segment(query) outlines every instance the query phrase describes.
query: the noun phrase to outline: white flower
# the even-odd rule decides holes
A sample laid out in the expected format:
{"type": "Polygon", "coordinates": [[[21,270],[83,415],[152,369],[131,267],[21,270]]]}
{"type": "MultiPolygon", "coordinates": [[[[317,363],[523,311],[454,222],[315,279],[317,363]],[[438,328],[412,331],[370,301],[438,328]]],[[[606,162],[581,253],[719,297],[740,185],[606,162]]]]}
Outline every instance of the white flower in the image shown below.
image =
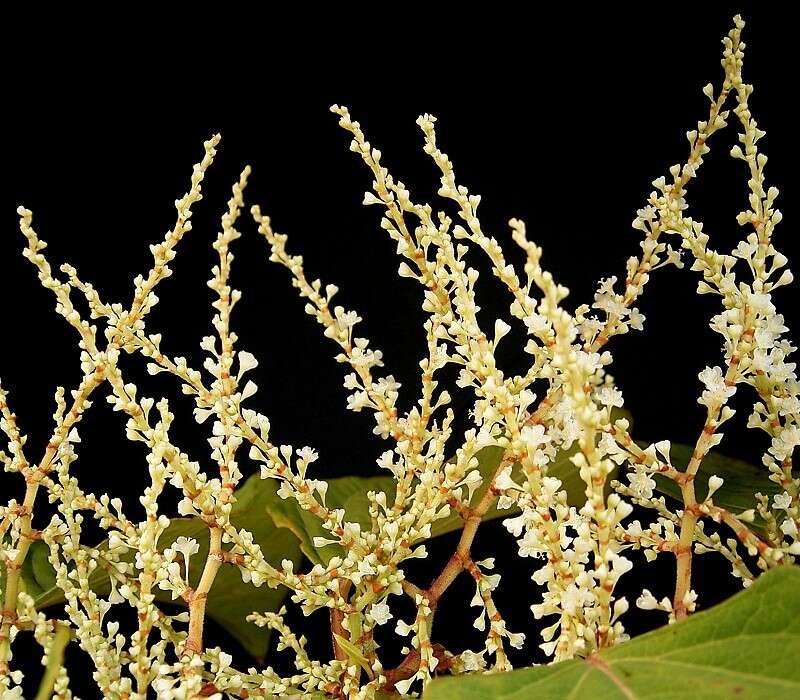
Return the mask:
{"type": "Polygon", "coordinates": [[[482,632],[486,630],[485,610],[482,610],[474,621],[473,623],[473,627],[482,632]]]}
{"type": "Polygon", "coordinates": [[[389,621],[392,617],[388,606],[385,602],[381,602],[372,605],[370,609],[370,615],[377,625],[382,625],[389,621]]]}
{"type": "Polygon", "coordinates": [[[180,552],[183,556],[185,569],[185,578],[188,583],[189,576],[189,561],[192,555],[199,552],[199,544],[194,538],[188,538],[184,536],[179,536],[171,546],[170,549],[176,552],[180,552]]]}
{"type": "Polygon", "coordinates": [[[648,610],[656,609],[658,606],[658,600],[652,595],[648,589],[644,589],[639,597],[636,601],[636,606],[641,609],[648,610]]]}
{"type": "Polygon", "coordinates": [[[195,515],[195,510],[194,506],[192,502],[188,497],[184,497],[178,504],[177,509],[180,515],[184,516],[191,515],[195,515]]]}
{"type": "Polygon", "coordinates": [[[782,492],[784,493],[774,495],[773,500],[773,505],[774,509],[779,510],[786,510],[791,507],[792,501],[791,495],[786,492],[782,492]]]}
{"type": "Polygon", "coordinates": [[[781,430],[779,434],[773,438],[770,450],[775,457],[781,461],[792,455],[795,447],[800,446],[800,428],[795,425],[790,425],[781,430]]]}
{"type": "Polygon", "coordinates": [[[539,645],[539,646],[543,651],[546,656],[552,656],[558,643],[558,640],[554,640],[552,641],[543,643],[539,645]]]}
{"type": "Polygon", "coordinates": [[[494,345],[496,346],[503,337],[508,334],[511,328],[506,322],[501,319],[497,319],[495,322],[495,326],[494,345]]]}
{"type": "Polygon", "coordinates": [[[526,532],[524,536],[519,542],[519,555],[522,557],[545,558],[547,553],[547,547],[543,542],[535,529],[531,529],[526,532]]]}
{"type": "Polygon", "coordinates": [[[240,351],[237,356],[239,363],[239,370],[237,376],[238,381],[245,373],[258,366],[258,361],[252,353],[245,351],[240,351]]]}
{"type": "Polygon", "coordinates": [[[252,381],[248,381],[245,385],[244,389],[241,393],[241,400],[243,401],[251,397],[256,393],[258,388],[256,384],[252,381]]]}
{"type": "Polygon", "coordinates": [[[480,671],[486,667],[486,660],[483,653],[476,653],[470,650],[465,650],[460,656],[463,663],[465,671],[480,671]]]}
{"type": "Polygon", "coordinates": [[[651,499],[653,496],[653,490],[656,486],[656,482],[652,479],[648,473],[641,469],[638,469],[627,474],[627,478],[631,489],[638,498],[645,499],[651,499]]]}
{"type": "Polygon", "coordinates": [[[717,407],[726,402],[728,398],[736,392],[736,387],[727,385],[721,368],[715,366],[714,368],[707,367],[697,375],[706,388],[698,402],[705,405],[710,406],[717,407]]]}
{"type": "Polygon", "coordinates": [[[781,522],[780,528],[784,535],[790,536],[795,539],[798,539],[798,531],[797,526],[793,519],[787,517],[781,522]]]}
{"type": "Polygon", "coordinates": [[[657,442],[652,445],[653,449],[659,453],[665,463],[669,464],[670,460],[671,442],[668,440],[664,440],[657,442]]]}
{"type": "Polygon", "coordinates": [[[561,595],[561,599],[560,601],[562,609],[570,616],[574,616],[581,603],[582,597],[580,589],[573,583],[568,586],[561,595]]]}
{"type": "Polygon", "coordinates": [[[496,505],[497,510],[508,510],[514,506],[514,498],[505,494],[501,494],[498,498],[496,505]]]}
{"type": "Polygon", "coordinates": [[[506,636],[511,646],[517,649],[521,649],[523,647],[525,639],[525,633],[517,633],[507,632],[506,636]]]}
{"type": "Polygon", "coordinates": [[[723,479],[713,474],[708,481],[708,493],[706,498],[710,499],[717,490],[723,485],[724,481],[723,479]]]}
{"type": "Polygon", "coordinates": [[[642,331],[644,322],[647,318],[636,308],[632,308],[629,313],[629,323],[631,327],[635,330],[642,331]]]}
{"type": "Polygon", "coordinates": [[[682,269],[684,265],[682,261],[682,257],[683,251],[674,249],[668,245],[667,248],[667,256],[664,262],[665,265],[672,264],[678,269],[682,269]]]}
{"type": "Polygon", "coordinates": [[[402,695],[406,695],[410,687],[415,681],[417,678],[416,674],[405,680],[399,681],[395,683],[395,690],[402,695]]]}
{"type": "Polygon", "coordinates": [[[395,633],[401,636],[407,636],[412,630],[413,632],[413,627],[401,619],[398,619],[395,628],[395,633]]]}
{"type": "Polygon", "coordinates": [[[512,489],[521,490],[521,487],[511,479],[512,466],[510,465],[503,468],[496,477],[494,483],[495,488],[502,491],[512,489]]]}
{"type": "Polygon", "coordinates": [[[480,487],[483,482],[483,478],[479,469],[473,469],[468,472],[459,484],[467,487],[468,493],[467,504],[471,501],[475,490],[480,487]]]}
{"type": "Polygon", "coordinates": [[[516,538],[520,536],[525,525],[526,517],[524,513],[523,514],[515,517],[506,519],[502,521],[505,528],[516,538]]]}
{"type": "Polygon", "coordinates": [[[622,407],[624,403],[624,400],[621,392],[616,387],[608,386],[603,386],[597,391],[595,395],[598,401],[602,404],[611,407],[622,407]]]}
{"type": "Polygon", "coordinates": [[[544,426],[540,424],[531,426],[529,425],[524,426],[520,432],[520,436],[525,443],[527,448],[531,453],[541,446],[548,444],[551,440],[551,436],[547,434],[544,426]]]}

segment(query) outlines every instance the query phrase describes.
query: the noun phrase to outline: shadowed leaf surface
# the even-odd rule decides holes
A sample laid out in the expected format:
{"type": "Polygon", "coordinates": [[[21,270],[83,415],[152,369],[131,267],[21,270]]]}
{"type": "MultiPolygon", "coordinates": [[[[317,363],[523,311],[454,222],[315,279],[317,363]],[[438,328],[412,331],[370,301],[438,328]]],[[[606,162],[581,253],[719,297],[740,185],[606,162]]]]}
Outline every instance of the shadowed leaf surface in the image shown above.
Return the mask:
{"type": "MultiPolygon", "coordinates": [[[[391,502],[395,495],[395,482],[391,476],[372,477],[342,477],[329,480],[325,506],[332,509],[344,507],[347,520],[359,523],[363,529],[370,529],[369,502],[367,495],[369,491],[384,491],[387,495],[387,501],[391,502]]],[[[312,562],[326,564],[335,556],[343,556],[343,550],[337,543],[320,548],[314,547],[313,539],[318,536],[332,539],[316,517],[307,511],[303,511],[292,498],[282,501],[272,502],[269,509],[276,524],[292,530],[300,540],[302,551],[312,562]]],[[[577,469],[570,460],[576,448],[559,454],[549,468],[549,474],[560,479],[567,492],[569,503],[575,505],[583,504],[585,496],[585,485],[577,469]]],[[[476,453],[483,482],[473,496],[471,503],[475,505],[487,490],[492,476],[500,463],[504,450],[497,446],[486,446],[476,453]]],[[[433,523],[431,530],[432,538],[461,529],[464,523],[455,511],[451,511],[450,515],[433,523]]],[[[484,516],[484,520],[508,517],[518,513],[518,509],[499,510],[493,505],[484,516]]],[[[519,467],[515,466],[511,476],[521,479],[519,467]]]]}

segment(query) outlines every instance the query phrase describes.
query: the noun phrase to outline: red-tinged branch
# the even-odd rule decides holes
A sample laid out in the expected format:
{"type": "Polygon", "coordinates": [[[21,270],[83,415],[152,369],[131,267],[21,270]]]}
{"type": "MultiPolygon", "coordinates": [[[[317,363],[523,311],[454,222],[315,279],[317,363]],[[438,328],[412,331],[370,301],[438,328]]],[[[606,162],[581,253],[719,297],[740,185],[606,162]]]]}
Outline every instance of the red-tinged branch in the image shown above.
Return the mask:
{"type": "Polygon", "coordinates": [[[703,504],[699,506],[699,510],[710,517],[716,522],[720,522],[724,523],[732,530],[739,541],[746,547],[755,550],[759,556],[768,561],[777,550],[760,538],[738,517],[726,509],[713,505],[703,504]]]}
{"type": "Polygon", "coordinates": [[[0,620],[0,674],[7,674],[9,670],[8,663],[11,650],[10,636],[11,628],[17,621],[17,605],[20,586],[20,573],[33,540],[37,538],[37,534],[32,525],[33,511],[38,491],[43,478],[50,472],[58,453],[58,447],[81,417],[84,404],[96,387],[103,383],[104,369],[98,366],[92,374],[84,378],[76,393],[72,406],[54,432],[47,446],[39,466],[26,468],[23,473],[26,483],[25,496],[17,514],[20,519],[20,537],[15,559],[5,561],[6,573],[5,593],[0,620]]]}
{"type": "MultiPolygon", "coordinates": [[[[396,683],[409,678],[417,672],[420,662],[420,650],[414,649],[405,656],[403,660],[396,668],[389,670],[384,674],[387,679],[384,688],[389,689],[393,689],[396,683]]],[[[433,655],[437,660],[436,672],[439,673],[447,670],[454,664],[454,657],[440,644],[433,644],[432,649],[433,655]]]]}
{"type": "MultiPolygon", "coordinates": [[[[709,408],[706,420],[696,443],[690,460],[685,471],[685,480],[679,484],[684,504],[683,514],[681,518],[679,541],[675,551],[677,561],[675,594],[673,600],[673,608],[676,619],[681,619],[687,616],[687,601],[691,586],[693,545],[695,537],[695,531],[698,521],[702,515],[698,506],[695,493],[694,482],[700,466],[709,449],[711,440],[717,427],[722,409],[726,402],[722,402],[713,409],[709,408]]],[[[732,353],[724,379],[726,386],[733,387],[736,383],[736,379],[743,354],[749,350],[754,334],[754,327],[748,326],[740,337],[732,353]]]]}
{"type": "Polygon", "coordinates": [[[442,595],[457,577],[466,567],[470,559],[471,547],[483,517],[499,496],[494,486],[494,481],[497,475],[512,462],[505,455],[492,476],[489,487],[483,495],[477,505],[472,509],[464,522],[464,526],[455,550],[441,572],[423,594],[428,600],[431,607],[435,606],[442,595]]]}
{"type": "Polygon", "coordinates": [[[210,546],[209,551],[200,580],[196,589],[188,593],[189,612],[190,616],[188,637],[184,649],[187,654],[197,654],[203,652],[203,628],[208,596],[217,573],[225,558],[221,548],[222,540],[222,530],[218,527],[209,528],[210,536],[210,546]]]}
{"type": "MultiPolygon", "coordinates": [[[[512,461],[504,455],[492,476],[489,487],[474,508],[469,508],[459,540],[453,553],[439,574],[427,589],[422,589],[408,581],[403,581],[403,589],[413,600],[419,595],[426,600],[431,609],[431,616],[435,615],[436,607],[440,598],[462,571],[466,570],[471,562],[471,547],[483,517],[498,497],[498,493],[494,487],[494,479],[512,461]]],[[[387,682],[385,687],[391,688],[397,682],[411,677],[419,668],[420,655],[418,650],[412,650],[399,666],[386,672],[387,682]]],[[[443,658],[436,669],[442,670],[449,667],[451,661],[442,667],[443,658]]],[[[435,655],[439,645],[433,645],[435,655]]]]}

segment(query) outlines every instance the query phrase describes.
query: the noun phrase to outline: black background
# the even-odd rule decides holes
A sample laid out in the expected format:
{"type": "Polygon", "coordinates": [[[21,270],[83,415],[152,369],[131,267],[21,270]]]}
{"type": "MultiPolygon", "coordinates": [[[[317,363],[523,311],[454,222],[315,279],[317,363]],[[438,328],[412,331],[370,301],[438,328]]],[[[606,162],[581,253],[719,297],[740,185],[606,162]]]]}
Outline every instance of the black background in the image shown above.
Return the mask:
{"type": "MultiPolygon", "coordinates": [[[[387,371],[404,383],[399,406],[406,411],[416,399],[419,361],[424,353],[420,286],[398,276],[393,244],[378,226],[379,210],[359,205],[372,180],[327,108],[332,102],[348,105],[393,174],[409,186],[415,199],[436,205],[437,171],[423,152],[415,117],[426,111],[438,116],[439,145],[453,158],[458,181],[482,196],[482,227],[500,240],[518,264],[506,223],[511,216],[526,219],[530,236],[544,247],[544,265],[571,290],[570,308],[589,301],[600,277],[624,275],[625,258],[638,252],[639,235],[629,225],[656,178],[687,155],[686,132],[708,113],[702,85],[721,82],[720,41],[738,10],[746,20],[745,80],[756,85],[750,108],[768,136],[760,143],[770,158],[766,180],[782,190],[778,205],[785,215],[774,243],[794,261],[800,252],[794,229],[799,206],[791,174],[799,153],[792,108],[797,61],[790,18],[779,3],[743,4],[707,3],[663,8],[582,8],[566,3],[538,14],[527,8],[485,16],[460,10],[441,24],[422,14],[383,18],[366,11],[335,30],[329,18],[309,9],[305,22],[258,23],[223,14],[201,18],[203,30],[176,30],[134,16],[85,42],[66,32],[27,37],[7,74],[1,250],[3,309],[0,374],[28,440],[28,456],[36,460],[49,436],[55,386],[75,387],[80,377],[75,339],[23,256],[14,210],[19,203],[31,208],[52,265],[69,262],[109,300],[130,303],[133,277],[150,269],[148,245],[161,239],[174,222],[173,201],[183,194],[205,138],[219,130],[223,140],[170,278],[156,290],[161,300],[147,326],[164,334],[163,350],[201,366],[200,338],[210,333],[210,292],[205,285],[214,256],[211,246],[231,185],[246,162],[255,168],[245,199],[261,205],[279,231],[289,234],[289,251],[305,255],[307,275],[340,285],[339,302],[365,317],[358,331],[384,352],[387,371]],[[121,38],[129,20],[132,38],[121,38]]],[[[266,246],[247,215],[235,251],[233,285],[244,292],[233,319],[241,347],[258,356],[256,406],[272,420],[274,441],[318,448],[320,476],[376,473],[375,459],[386,447],[371,432],[373,417],[346,411],[342,368],[282,269],[269,262],[266,246]]],[[[671,268],[654,273],[639,307],[647,317],[644,332],[613,339],[614,374],[641,439],[693,442],[702,426],[697,371],[720,362],[720,342],[706,322],[719,308],[716,297],[695,295],[696,273],[671,268]]],[[[710,155],[689,192],[690,213],[705,222],[713,247],[728,252],[742,235],[733,217],[747,205],[745,165],[728,157],[738,127],[732,125],[712,139],[710,155]]],[[[80,427],[83,441],[75,468],[86,485],[125,498],[144,484],[144,452],[124,441],[123,421],[100,399],[80,427]]],[[[530,612],[536,588],[528,579],[533,563],[514,557],[515,544],[497,522],[483,527],[475,546],[479,557],[500,547],[498,566],[505,574],[498,601],[511,629],[530,632],[520,664],[538,657],[530,612]]],[[[184,400],[168,377],[147,378],[136,356],[124,364],[146,395],[168,396],[177,415],[173,437],[197,460],[208,455],[184,400]]],[[[469,581],[462,581],[441,605],[435,636],[460,652],[466,639],[476,646],[469,581]]],[[[736,396],[737,414],[721,450],[758,462],[766,441],[745,428],[749,396],[736,396]]],[[[706,607],[737,589],[725,566],[700,557],[694,580],[706,607]]],[[[479,299],[488,326],[498,313],[507,315],[508,300],[477,253],[470,259],[483,270],[479,299]]],[[[666,559],[624,580],[633,598],[644,584],[659,595],[669,594],[674,563],[666,559]]],[[[414,566],[422,584],[431,578],[455,543],[455,535],[434,543],[430,560],[414,566]]],[[[793,287],[777,292],[777,304],[791,328],[798,328],[797,289],[793,287]]],[[[505,340],[505,369],[519,371],[525,361],[522,345],[505,340]]],[[[661,622],[653,614],[631,613],[627,627],[637,633],[661,622]]],[[[312,622],[312,649],[328,658],[323,626],[312,622]]],[[[22,497],[21,478],[2,476],[3,497],[22,497]]],[[[468,396],[453,391],[456,411],[466,411],[468,396]]],[[[212,628],[211,644],[225,636],[212,628]]],[[[242,457],[246,475],[255,467],[242,457]]]]}

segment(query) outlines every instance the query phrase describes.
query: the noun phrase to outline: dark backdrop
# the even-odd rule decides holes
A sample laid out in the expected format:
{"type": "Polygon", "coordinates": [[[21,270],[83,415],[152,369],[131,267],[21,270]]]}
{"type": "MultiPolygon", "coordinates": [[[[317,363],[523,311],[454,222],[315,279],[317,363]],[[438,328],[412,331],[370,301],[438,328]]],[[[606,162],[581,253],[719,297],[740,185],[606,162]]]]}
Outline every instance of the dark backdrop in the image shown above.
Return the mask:
{"type": "MultiPolygon", "coordinates": [[[[214,255],[211,246],[232,183],[246,162],[255,169],[245,198],[261,205],[279,231],[290,234],[289,251],[305,255],[307,274],[341,286],[339,301],[366,318],[359,328],[385,355],[386,368],[406,385],[399,405],[406,410],[416,398],[417,363],[423,355],[419,286],[397,277],[394,247],[378,226],[378,210],[359,205],[371,179],[327,108],[332,102],[348,105],[394,175],[409,185],[416,200],[434,201],[437,179],[413,120],[423,111],[437,115],[440,145],[453,159],[458,180],[480,195],[483,227],[512,250],[506,222],[512,216],[527,220],[530,235],[545,248],[544,265],[572,290],[568,304],[588,303],[599,277],[624,274],[625,258],[638,251],[639,236],[629,225],[650,190],[650,182],[687,155],[685,132],[708,114],[702,85],[720,81],[720,42],[737,10],[747,19],[745,77],[757,87],[750,104],[766,135],[767,181],[782,190],[778,206],[785,213],[775,243],[794,262],[800,255],[794,228],[799,206],[791,172],[797,161],[797,131],[790,129],[796,60],[789,18],[779,4],[700,3],[672,9],[581,9],[567,3],[540,15],[528,8],[492,16],[466,15],[435,25],[424,15],[382,21],[366,12],[336,32],[327,18],[309,9],[306,23],[321,31],[318,39],[301,22],[259,24],[225,14],[203,19],[203,32],[175,32],[132,16],[133,39],[122,39],[122,26],[85,42],[66,32],[27,37],[6,77],[5,184],[0,212],[3,313],[0,370],[34,459],[48,438],[55,386],[73,387],[80,378],[75,340],[23,257],[14,209],[21,203],[31,208],[54,267],[67,260],[109,300],[129,302],[133,276],[150,268],[149,244],[158,241],[174,222],[173,200],[182,195],[205,138],[218,129],[223,139],[188,234],[147,326],[165,333],[164,350],[201,364],[200,338],[211,331],[207,280],[214,255]],[[221,38],[235,30],[241,40],[231,47],[221,38]]],[[[346,411],[342,368],[290,284],[286,270],[269,263],[265,244],[245,216],[233,271],[234,286],[245,293],[233,316],[240,343],[259,357],[257,407],[271,417],[275,441],[317,447],[321,476],[375,473],[382,442],[371,434],[372,416],[346,411]]],[[[697,371],[720,361],[719,341],[706,322],[718,308],[717,298],[695,296],[696,273],[671,268],[654,274],[640,305],[647,318],[644,331],[613,340],[614,373],[641,438],[693,442],[702,425],[697,371]]],[[[741,232],[733,218],[747,204],[744,165],[727,157],[737,126],[734,122],[711,142],[712,152],[688,195],[694,216],[705,221],[715,247],[733,248],[741,232]]],[[[124,497],[143,483],[143,454],[124,442],[121,419],[99,400],[83,424],[78,472],[87,485],[124,497]]],[[[484,527],[475,547],[500,546],[507,570],[499,601],[511,628],[531,631],[522,662],[535,653],[528,563],[515,558],[513,542],[498,523],[484,527]]],[[[194,457],[203,458],[207,448],[192,433],[191,407],[168,378],[146,378],[137,358],[125,364],[148,395],[168,395],[178,416],[173,434],[194,457]]],[[[461,636],[472,637],[468,581],[443,601],[438,638],[459,648],[461,636]]],[[[736,589],[725,567],[700,557],[695,582],[708,606],[736,589]]],[[[746,401],[722,447],[727,452],[757,461],[765,441],[743,428],[748,412],[746,401]]],[[[674,563],[665,559],[625,583],[634,598],[644,584],[657,593],[669,594],[674,563]]],[[[484,265],[479,301],[487,316],[506,312],[508,302],[484,265]]],[[[797,288],[781,289],[776,300],[792,329],[798,328],[797,288]]],[[[1,477],[2,497],[22,497],[20,478],[1,477]]],[[[455,541],[453,536],[433,545],[432,561],[444,560],[455,541]]],[[[636,633],[658,620],[633,613],[627,626],[636,633]]],[[[525,356],[506,341],[506,367],[519,367],[525,356]]],[[[421,579],[432,576],[431,563],[417,564],[421,579]]],[[[325,655],[325,637],[315,647],[325,655]]]]}

